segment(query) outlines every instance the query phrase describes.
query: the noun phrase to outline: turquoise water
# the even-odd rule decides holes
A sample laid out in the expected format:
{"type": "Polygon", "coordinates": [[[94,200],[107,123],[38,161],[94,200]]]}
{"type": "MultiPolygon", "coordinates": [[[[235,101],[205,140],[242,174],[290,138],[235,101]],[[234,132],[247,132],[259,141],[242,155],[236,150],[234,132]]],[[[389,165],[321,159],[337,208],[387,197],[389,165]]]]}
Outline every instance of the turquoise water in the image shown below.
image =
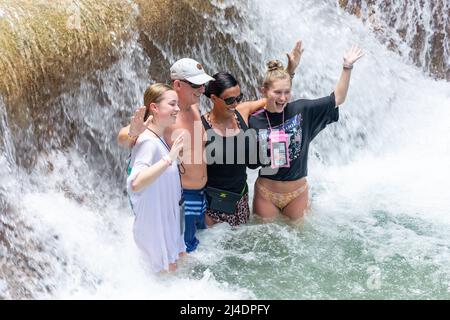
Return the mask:
{"type": "Polygon", "coordinates": [[[232,229],[224,224],[203,232],[200,238],[202,245],[189,263],[182,269],[181,274],[198,280],[208,268],[216,280],[250,290],[259,299],[449,299],[450,276],[447,263],[450,252],[450,245],[447,229],[438,227],[423,220],[401,215],[394,217],[387,212],[374,211],[369,214],[370,221],[357,220],[342,224],[329,217],[325,220],[314,213],[306,219],[301,226],[289,225],[284,221],[262,224],[254,220],[249,225],[232,229]]]}
{"type": "MultiPolygon", "coordinates": [[[[133,216],[119,178],[111,172],[125,172],[126,161],[120,162],[128,154],[115,145],[115,135],[141,97],[150,79],[147,72],[154,62],[144,54],[136,35],[125,48],[121,59],[112,66],[80,80],[81,84],[58,98],[67,121],[79,128],[73,144],[61,150],[48,150],[38,158],[36,167],[30,174],[13,165],[15,154],[11,143],[8,117],[0,118],[0,131],[4,132],[0,160],[0,208],[9,213],[1,216],[0,227],[6,226],[6,241],[0,237],[0,263],[7,271],[0,270],[0,298],[35,297],[49,298],[138,299],[335,299],[450,299],[450,169],[450,94],[450,83],[429,78],[409,63],[404,54],[389,51],[360,20],[341,11],[334,1],[249,0],[240,2],[222,1],[217,6],[233,6],[245,19],[229,24],[215,16],[206,16],[226,34],[226,45],[247,85],[256,87],[257,79],[249,76],[248,69],[263,69],[265,60],[272,58],[282,59],[297,38],[304,40],[305,52],[294,82],[294,97],[314,98],[330,94],[340,73],[343,52],[356,41],[367,54],[353,69],[351,87],[345,104],[341,108],[339,122],[330,126],[316,138],[311,146],[308,179],[311,189],[312,210],[301,224],[294,225],[281,218],[264,224],[252,218],[247,225],[236,228],[223,224],[199,232],[200,249],[181,262],[179,272],[165,276],[152,276],[141,260],[132,235],[133,216]],[[254,59],[254,65],[239,65],[249,57],[254,59]],[[254,52],[240,51],[249,46],[254,52]]],[[[212,74],[221,64],[208,55],[209,44],[201,44],[196,48],[199,60],[208,61],[212,74]]],[[[160,54],[170,60],[178,58],[163,45],[160,54]]],[[[256,172],[251,172],[249,181],[251,195],[256,172]]],[[[0,110],[6,109],[0,99],[0,110]]]]}

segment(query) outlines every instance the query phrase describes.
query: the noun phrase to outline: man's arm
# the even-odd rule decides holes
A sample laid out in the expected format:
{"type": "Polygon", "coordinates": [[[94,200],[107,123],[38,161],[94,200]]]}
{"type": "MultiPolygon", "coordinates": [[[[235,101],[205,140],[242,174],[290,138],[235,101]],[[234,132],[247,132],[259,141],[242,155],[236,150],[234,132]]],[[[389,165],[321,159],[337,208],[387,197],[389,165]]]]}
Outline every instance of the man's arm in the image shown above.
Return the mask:
{"type": "Polygon", "coordinates": [[[137,136],[133,137],[131,137],[128,135],[130,126],[129,124],[128,126],[121,128],[117,137],[117,143],[118,143],[120,147],[127,148],[131,148],[135,143],[137,139],[137,136]]]}
{"type": "Polygon", "coordinates": [[[249,116],[255,112],[265,107],[266,103],[267,103],[265,98],[254,101],[250,101],[239,104],[236,108],[242,116],[246,122],[247,122],[249,116]]]}

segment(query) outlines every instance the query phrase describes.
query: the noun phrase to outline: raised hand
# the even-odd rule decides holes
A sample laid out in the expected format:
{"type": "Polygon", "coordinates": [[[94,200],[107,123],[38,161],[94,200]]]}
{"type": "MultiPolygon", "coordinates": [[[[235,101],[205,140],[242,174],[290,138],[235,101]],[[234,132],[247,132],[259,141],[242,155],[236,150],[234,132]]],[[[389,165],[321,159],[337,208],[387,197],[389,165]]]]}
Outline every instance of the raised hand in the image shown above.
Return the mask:
{"type": "Polygon", "coordinates": [[[171,149],[168,156],[169,156],[172,161],[174,161],[179,157],[183,147],[183,133],[177,137],[172,145],[171,149]]]}
{"type": "Polygon", "coordinates": [[[346,66],[350,68],[352,67],[354,63],[364,55],[361,48],[360,49],[358,45],[353,45],[344,55],[344,66],[346,66]]]}
{"type": "Polygon", "coordinates": [[[145,111],[146,113],[146,108],[147,107],[143,106],[138,108],[132,117],[131,120],[129,132],[129,136],[138,136],[143,132],[144,132],[153,119],[153,115],[150,115],[146,121],[144,121],[145,111]]]}
{"type": "Polygon", "coordinates": [[[298,41],[297,41],[294,47],[290,53],[286,53],[288,60],[287,72],[291,75],[293,75],[300,62],[301,56],[303,53],[304,49],[302,46],[302,41],[300,40],[298,41]]]}

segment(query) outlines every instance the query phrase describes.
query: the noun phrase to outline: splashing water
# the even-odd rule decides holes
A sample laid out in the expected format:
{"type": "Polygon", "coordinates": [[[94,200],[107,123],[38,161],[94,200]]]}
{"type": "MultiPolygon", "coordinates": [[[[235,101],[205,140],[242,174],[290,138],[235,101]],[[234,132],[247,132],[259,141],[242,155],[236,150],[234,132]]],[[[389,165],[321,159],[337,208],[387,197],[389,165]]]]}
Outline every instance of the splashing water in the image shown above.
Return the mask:
{"type": "MultiPolygon", "coordinates": [[[[247,225],[235,229],[223,224],[199,233],[201,246],[182,263],[177,273],[159,276],[151,275],[141,260],[132,238],[133,217],[123,191],[125,152],[116,146],[115,134],[131,113],[131,107],[139,105],[143,91],[150,80],[161,76],[152,72],[152,66],[161,62],[146,58],[136,34],[122,51],[121,59],[108,68],[81,79],[79,85],[58,96],[55,103],[63,112],[66,121],[78,128],[69,147],[47,151],[39,156],[32,171],[24,170],[14,164],[15,150],[8,135],[8,117],[0,119],[1,142],[0,175],[0,203],[2,211],[0,222],[0,298],[76,298],[215,299],[355,299],[391,298],[450,299],[450,230],[449,207],[450,173],[447,168],[450,161],[450,88],[448,82],[432,80],[380,44],[370,29],[359,20],[341,10],[335,1],[288,1],[250,0],[237,4],[232,1],[210,1],[220,14],[204,13],[210,24],[218,23],[227,52],[237,61],[232,65],[207,54],[214,35],[191,51],[206,61],[209,69],[230,68],[249,88],[257,85],[260,74],[251,70],[263,70],[265,61],[272,58],[282,59],[297,38],[301,38],[306,49],[293,88],[295,97],[313,98],[330,94],[338,78],[345,49],[355,42],[365,49],[366,56],[355,65],[348,97],[340,112],[340,121],[330,126],[316,138],[310,151],[309,180],[311,187],[312,209],[302,225],[293,225],[281,219],[267,225],[253,220],[247,225]],[[219,18],[229,11],[240,12],[243,19],[230,24],[219,18]],[[237,42],[226,40],[234,34],[237,42]],[[247,65],[250,54],[254,61],[247,65]]],[[[177,54],[154,40],[154,45],[168,62],[177,59],[177,54]]],[[[256,171],[251,171],[250,182],[254,182],[256,171]]]]}
{"type": "Polygon", "coordinates": [[[445,0],[427,1],[408,1],[394,2],[383,0],[367,1],[339,0],[339,3],[349,11],[360,17],[365,24],[372,30],[378,39],[390,49],[400,54],[407,61],[411,61],[424,70],[438,77],[450,81],[450,48],[449,44],[450,30],[450,2],[445,0]]]}

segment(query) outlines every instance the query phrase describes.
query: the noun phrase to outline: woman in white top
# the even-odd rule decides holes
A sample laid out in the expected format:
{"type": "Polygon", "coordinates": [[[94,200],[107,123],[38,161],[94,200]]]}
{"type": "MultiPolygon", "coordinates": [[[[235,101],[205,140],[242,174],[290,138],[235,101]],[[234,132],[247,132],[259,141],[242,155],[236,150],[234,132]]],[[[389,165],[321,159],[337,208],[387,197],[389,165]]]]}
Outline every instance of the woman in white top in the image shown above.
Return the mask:
{"type": "Polygon", "coordinates": [[[144,95],[144,104],[146,108],[145,119],[152,118],[147,128],[139,137],[132,151],[130,164],[131,171],[127,181],[127,189],[132,207],[136,217],[134,225],[134,236],[137,246],[141,249],[154,272],[167,271],[175,271],[178,258],[185,253],[182,223],[183,218],[180,213],[180,201],[182,197],[180,178],[176,160],[182,148],[182,136],[178,137],[170,150],[162,137],[164,130],[175,123],[179,111],[177,94],[170,86],[163,84],[153,84],[146,91],[144,95]]]}

